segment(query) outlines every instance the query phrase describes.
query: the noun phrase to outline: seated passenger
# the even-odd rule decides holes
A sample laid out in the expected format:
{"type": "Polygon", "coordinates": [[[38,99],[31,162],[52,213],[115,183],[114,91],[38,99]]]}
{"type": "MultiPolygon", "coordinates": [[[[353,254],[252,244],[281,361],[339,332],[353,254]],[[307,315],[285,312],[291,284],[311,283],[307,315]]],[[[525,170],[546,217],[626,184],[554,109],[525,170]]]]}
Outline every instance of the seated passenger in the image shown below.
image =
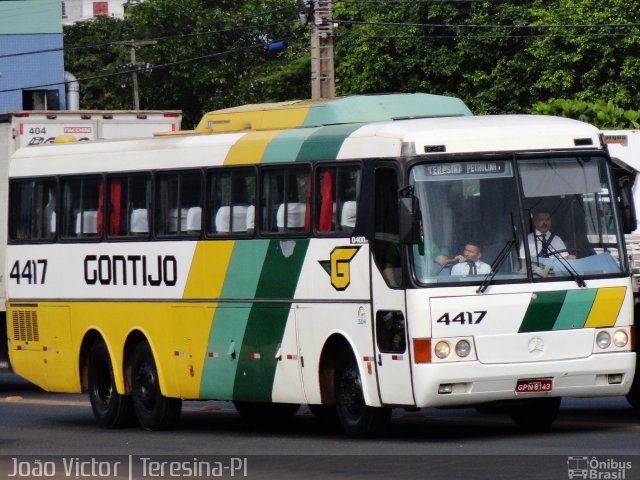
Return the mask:
{"type": "Polygon", "coordinates": [[[479,275],[491,273],[491,266],[479,260],[482,255],[482,248],[479,242],[471,241],[466,243],[463,253],[464,254],[456,256],[453,260],[459,262],[451,268],[451,275],[479,275]]]}

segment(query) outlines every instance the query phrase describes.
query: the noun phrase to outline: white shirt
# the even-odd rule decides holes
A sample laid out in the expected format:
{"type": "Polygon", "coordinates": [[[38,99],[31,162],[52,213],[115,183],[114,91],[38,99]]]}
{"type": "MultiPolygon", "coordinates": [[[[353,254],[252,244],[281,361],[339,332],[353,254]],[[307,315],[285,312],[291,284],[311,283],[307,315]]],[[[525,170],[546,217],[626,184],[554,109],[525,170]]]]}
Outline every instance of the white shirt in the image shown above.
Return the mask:
{"type": "MultiPolygon", "coordinates": [[[[451,275],[470,275],[470,266],[468,262],[464,261],[453,266],[451,270],[451,275]]],[[[486,263],[479,260],[474,262],[476,269],[476,274],[480,275],[487,274],[491,272],[491,267],[486,263]]]]}
{"type": "MultiPolygon", "coordinates": [[[[542,233],[536,230],[535,235],[535,239],[533,233],[528,234],[528,239],[529,251],[532,258],[541,257],[540,253],[542,249],[542,233]]],[[[566,250],[566,246],[562,239],[558,236],[554,235],[551,241],[548,245],[550,246],[549,257],[553,258],[554,256],[550,251],[557,251],[560,256],[565,257],[570,254],[566,250]]],[[[524,246],[521,244],[519,258],[525,258],[524,246]]],[[[552,233],[548,231],[544,236],[547,241],[551,237],[552,233]]]]}

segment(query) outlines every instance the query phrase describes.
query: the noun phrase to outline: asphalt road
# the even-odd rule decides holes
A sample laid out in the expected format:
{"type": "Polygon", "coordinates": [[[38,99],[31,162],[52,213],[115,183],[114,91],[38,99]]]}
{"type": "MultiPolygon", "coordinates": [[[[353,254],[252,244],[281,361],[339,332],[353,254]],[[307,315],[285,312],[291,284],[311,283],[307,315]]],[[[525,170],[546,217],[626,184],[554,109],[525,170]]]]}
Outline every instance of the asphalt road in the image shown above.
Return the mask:
{"type": "Polygon", "coordinates": [[[474,409],[404,411],[395,409],[390,434],[384,439],[354,440],[324,426],[304,407],[291,419],[274,426],[259,426],[242,420],[230,402],[185,402],[180,422],[174,430],[163,432],[148,432],[137,428],[106,430],[95,425],[87,397],[81,395],[49,394],[14,375],[0,375],[0,476],[42,478],[75,478],[89,477],[118,478],[188,478],[325,479],[465,478],[472,479],[546,479],[587,478],[640,479],[640,417],[624,398],[564,399],[559,417],[549,430],[539,433],[527,433],[518,429],[507,415],[479,413],[474,409]]]}

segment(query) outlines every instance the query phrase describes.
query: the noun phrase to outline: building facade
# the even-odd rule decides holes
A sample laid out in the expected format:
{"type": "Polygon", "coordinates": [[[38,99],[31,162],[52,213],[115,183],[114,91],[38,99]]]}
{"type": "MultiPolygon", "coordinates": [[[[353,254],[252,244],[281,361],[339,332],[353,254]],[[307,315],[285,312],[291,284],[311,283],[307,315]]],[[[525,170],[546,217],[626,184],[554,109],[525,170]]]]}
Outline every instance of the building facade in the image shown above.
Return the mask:
{"type": "Polygon", "coordinates": [[[135,3],[137,1],[125,0],[107,0],[103,1],[83,0],[64,0],[61,2],[62,10],[62,21],[63,25],[69,25],[77,22],[91,19],[102,15],[106,15],[120,19],[124,18],[125,9],[127,5],[135,3]]]}
{"type": "Polygon", "coordinates": [[[0,112],[23,110],[53,110],[66,108],[64,81],[64,68],[63,41],[60,0],[1,0],[0,5],[0,112]]]}

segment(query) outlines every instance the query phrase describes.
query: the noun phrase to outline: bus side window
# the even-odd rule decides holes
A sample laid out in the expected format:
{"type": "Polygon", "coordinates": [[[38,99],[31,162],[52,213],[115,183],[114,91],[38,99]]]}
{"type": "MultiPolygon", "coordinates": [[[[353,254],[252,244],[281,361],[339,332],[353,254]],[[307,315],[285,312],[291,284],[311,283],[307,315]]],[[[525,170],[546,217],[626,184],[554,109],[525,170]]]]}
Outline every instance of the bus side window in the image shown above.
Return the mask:
{"type": "Polygon", "coordinates": [[[247,168],[213,171],[209,174],[208,187],[208,203],[211,216],[206,233],[215,235],[244,234],[253,233],[253,217],[255,198],[255,170],[247,168]]]}
{"type": "Polygon", "coordinates": [[[374,207],[375,217],[375,243],[374,252],[376,263],[382,274],[384,279],[389,286],[394,287],[400,286],[402,278],[402,259],[399,238],[398,211],[397,212],[398,198],[397,174],[394,168],[381,167],[375,170],[375,203],[374,207]]]}
{"type": "Polygon", "coordinates": [[[376,341],[380,352],[387,353],[404,353],[406,349],[406,330],[404,314],[400,311],[380,310],[376,312],[376,341]]]}
{"type": "Polygon", "coordinates": [[[202,184],[200,171],[189,171],[187,172],[174,172],[158,174],[156,185],[156,210],[157,220],[156,227],[158,236],[194,236],[199,235],[201,228],[202,184]],[[200,213],[198,216],[198,208],[200,213]],[[189,215],[191,209],[191,217],[189,215]]]}
{"type": "Polygon", "coordinates": [[[360,168],[356,166],[332,166],[319,168],[317,172],[316,203],[317,208],[316,215],[316,227],[318,232],[325,233],[351,233],[355,227],[357,214],[357,199],[360,180],[360,168]]]}
{"type": "Polygon", "coordinates": [[[102,205],[103,183],[102,178],[98,176],[88,176],[76,178],[65,178],[62,182],[62,238],[73,239],[87,239],[100,237],[102,233],[102,205]]]}
{"type": "Polygon", "coordinates": [[[149,214],[151,195],[151,177],[147,174],[131,174],[110,177],[107,182],[108,187],[107,212],[107,234],[111,237],[135,236],[147,238],[149,230],[149,214]]]}
{"type": "Polygon", "coordinates": [[[277,232],[286,233],[308,233],[310,229],[310,205],[311,189],[310,174],[308,166],[293,166],[286,168],[266,170],[263,177],[262,202],[263,208],[261,222],[262,232],[269,233],[277,232]]]}
{"type": "Polygon", "coordinates": [[[9,235],[11,240],[19,242],[53,240],[56,232],[56,196],[55,179],[40,179],[33,181],[22,181],[12,182],[10,189],[11,206],[9,226],[9,235]]]}

